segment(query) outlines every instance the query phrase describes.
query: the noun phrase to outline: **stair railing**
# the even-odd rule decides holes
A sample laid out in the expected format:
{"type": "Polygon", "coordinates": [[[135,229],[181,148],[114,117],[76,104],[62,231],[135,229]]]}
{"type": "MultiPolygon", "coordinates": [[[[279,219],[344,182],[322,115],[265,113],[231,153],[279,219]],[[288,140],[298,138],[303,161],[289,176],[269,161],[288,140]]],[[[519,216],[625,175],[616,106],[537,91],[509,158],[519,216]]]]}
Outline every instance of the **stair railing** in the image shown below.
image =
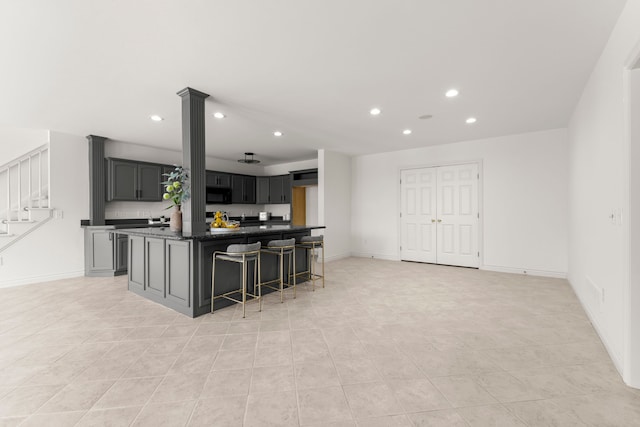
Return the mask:
{"type": "Polygon", "coordinates": [[[20,221],[28,220],[28,212],[25,208],[50,208],[49,191],[49,145],[45,144],[5,164],[0,167],[0,184],[6,188],[4,200],[5,207],[0,200],[0,220],[5,221],[15,220],[20,221]]]}

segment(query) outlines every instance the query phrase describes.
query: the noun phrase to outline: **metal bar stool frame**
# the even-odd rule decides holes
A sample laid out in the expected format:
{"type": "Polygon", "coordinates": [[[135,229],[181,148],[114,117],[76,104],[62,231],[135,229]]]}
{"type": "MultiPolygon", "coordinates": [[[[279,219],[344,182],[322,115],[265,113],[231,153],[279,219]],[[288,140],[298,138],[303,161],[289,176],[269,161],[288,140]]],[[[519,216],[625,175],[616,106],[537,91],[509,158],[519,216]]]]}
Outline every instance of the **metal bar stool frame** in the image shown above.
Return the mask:
{"type": "Polygon", "coordinates": [[[315,291],[315,280],[322,278],[322,287],[325,288],[325,278],[324,262],[325,252],[323,235],[319,236],[304,236],[296,245],[297,248],[303,249],[307,252],[308,258],[308,269],[295,275],[306,275],[312,283],[312,291],[315,291]],[[322,249],[322,259],[321,264],[322,274],[317,274],[314,261],[316,250],[318,248],[322,249]],[[305,237],[311,238],[309,241],[304,241],[305,237]]]}
{"type": "Polygon", "coordinates": [[[247,295],[260,301],[259,308],[260,312],[262,307],[261,302],[260,273],[260,253],[261,255],[260,245],[257,245],[258,249],[251,251],[240,252],[228,251],[235,245],[230,245],[226,251],[216,251],[213,253],[212,264],[211,313],[214,313],[214,303],[215,299],[222,298],[238,303],[242,304],[243,310],[243,318],[245,318],[246,312],[245,304],[247,295]],[[241,288],[237,289],[215,296],[214,292],[215,286],[215,266],[218,259],[224,261],[233,262],[242,264],[242,277],[241,288]],[[254,293],[256,288],[258,289],[258,295],[247,292],[247,266],[252,260],[254,264],[254,275],[253,277],[254,293]],[[229,295],[240,293],[243,296],[241,300],[233,298],[229,295]],[[255,259],[251,259],[254,255],[255,259]]]}
{"type": "MultiPolygon", "coordinates": [[[[263,254],[268,253],[279,257],[279,278],[265,282],[261,282],[257,285],[261,288],[263,286],[280,292],[281,303],[284,302],[283,294],[285,289],[292,287],[293,289],[293,298],[296,299],[296,275],[291,273],[292,267],[294,274],[296,270],[295,255],[295,247],[296,249],[295,239],[278,240],[269,242],[267,247],[260,250],[263,254]],[[284,286],[284,257],[286,254],[289,258],[289,262],[287,274],[288,275],[287,286],[284,286]],[[269,246],[269,244],[273,244],[273,242],[279,242],[288,241],[291,240],[293,244],[281,246],[269,246]],[[272,286],[273,283],[279,283],[279,287],[272,286]],[[293,277],[293,284],[291,284],[291,277],[293,277]]],[[[262,298],[260,298],[260,307],[262,307],[262,298]]]]}

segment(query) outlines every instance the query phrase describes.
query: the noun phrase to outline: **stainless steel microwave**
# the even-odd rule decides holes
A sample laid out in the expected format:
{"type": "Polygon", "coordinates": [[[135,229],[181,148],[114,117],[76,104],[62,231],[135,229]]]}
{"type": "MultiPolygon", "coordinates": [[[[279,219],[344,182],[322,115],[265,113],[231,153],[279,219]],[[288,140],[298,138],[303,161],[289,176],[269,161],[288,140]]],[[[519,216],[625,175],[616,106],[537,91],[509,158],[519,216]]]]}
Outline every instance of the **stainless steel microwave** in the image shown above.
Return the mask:
{"type": "Polygon", "coordinates": [[[206,204],[232,204],[231,188],[227,188],[207,187],[206,190],[206,204]]]}

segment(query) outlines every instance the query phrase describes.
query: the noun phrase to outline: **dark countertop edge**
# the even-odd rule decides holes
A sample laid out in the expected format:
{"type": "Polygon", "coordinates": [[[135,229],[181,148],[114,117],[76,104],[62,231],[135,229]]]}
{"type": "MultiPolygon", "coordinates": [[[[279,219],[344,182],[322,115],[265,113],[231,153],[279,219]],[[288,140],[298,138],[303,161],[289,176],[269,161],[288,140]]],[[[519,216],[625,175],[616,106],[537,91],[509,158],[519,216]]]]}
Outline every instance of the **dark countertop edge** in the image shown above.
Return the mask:
{"type": "MultiPolygon", "coordinates": [[[[86,219],[81,220],[81,227],[119,228],[154,227],[169,226],[169,218],[166,216],[166,222],[163,224],[159,224],[160,218],[153,218],[154,224],[149,224],[147,219],[109,219],[105,220],[105,224],[100,226],[94,226],[90,225],[90,221],[86,219]]],[[[253,222],[262,224],[265,223],[290,224],[290,221],[284,220],[282,216],[276,217],[271,217],[271,219],[267,221],[260,221],[257,216],[247,217],[243,220],[240,216],[237,217],[233,216],[228,219],[241,222],[253,222]]],[[[207,217],[207,219],[212,219],[212,217],[207,217]]]]}
{"type": "Polygon", "coordinates": [[[227,229],[224,231],[213,232],[207,231],[193,235],[186,235],[180,232],[175,232],[171,231],[166,227],[161,228],[157,227],[143,227],[124,229],[117,229],[113,233],[147,237],[164,238],[174,240],[212,240],[233,238],[237,236],[248,236],[266,234],[271,234],[281,232],[293,232],[327,228],[324,226],[304,226],[282,225],[276,225],[274,226],[265,226],[266,228],[259,226],[242,227],[235,229],[227,229]]]}

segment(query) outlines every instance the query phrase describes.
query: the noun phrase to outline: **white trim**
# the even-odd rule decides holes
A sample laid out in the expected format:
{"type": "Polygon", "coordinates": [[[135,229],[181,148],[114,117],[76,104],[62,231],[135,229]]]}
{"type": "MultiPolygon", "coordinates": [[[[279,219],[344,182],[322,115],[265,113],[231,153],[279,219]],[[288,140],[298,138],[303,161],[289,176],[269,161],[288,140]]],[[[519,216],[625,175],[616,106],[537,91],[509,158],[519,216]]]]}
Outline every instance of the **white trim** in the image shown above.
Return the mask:
{"type": "Polygon", "coordinates": [[[531,269],[523,268],[517,268],[500,266],[486,265],[482,265],[478,268],[481,270],[491,271],[516,274],[536,276],[556,278],[567,279],[567,272],[540,270],[531,269]]]}
{"type": "Polygon", "coordinates": [[[329,257],[325,257],[325,262],[329,262],[338,260],[348,258],[351,256],[351,253],[343,253],[345,254],[340,254],[331,256],[329,257]]]}
{"type": "Polygon", "coordinates": [[[576,289],[574,285],[568,280],[569,283],[574,293],[577,297],[589,319],[592,325],[596,331],[600,339],[608,353],[615,367],[619,373],[623,373],[622,366],[622,362],[619,356],[615,352],[606,335],[603,329],[601,329],[596,321],[596,317],[592,314],[588,307],[589,307],[581,297],[581,295],[576,289]]]}
{"type": "Polygon", "coordinates": [[[399,256],[394,255],[390,254],[374,253],[362,252],[353,252],[352,255],[353,257],[362,258],[376,259],[394,261],[400,261],[400,260],[399,256]]]}
{"type": "Polygon", "coordinates": [[[36,283],[53,281],[84,276],[84,269],[82,270],[68,272],[46,275],[33,276],[19,279],[0,282],[0,288],[7,288],[17,286],[27,285],[36,283]]]}

